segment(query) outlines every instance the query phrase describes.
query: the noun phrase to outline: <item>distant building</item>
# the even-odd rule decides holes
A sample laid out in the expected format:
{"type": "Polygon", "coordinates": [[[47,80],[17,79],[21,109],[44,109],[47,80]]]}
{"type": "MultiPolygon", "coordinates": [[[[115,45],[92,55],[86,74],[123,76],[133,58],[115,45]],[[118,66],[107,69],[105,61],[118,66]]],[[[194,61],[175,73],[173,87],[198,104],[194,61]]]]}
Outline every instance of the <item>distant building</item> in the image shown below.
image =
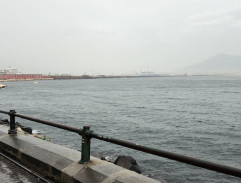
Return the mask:
{"type": "Polygon", "coordinates": [[[21,74],[21,73],[18,69],[8,68],[10,69],[0,70],[0,80],[34,80],[46,78],[47,77],[45,77],[41,74],[21,74]]]}
{"type": "Polygon", "coordinates": [[[0,74],[0,80],[32,80],[43,79],[44,77],[43,78],[42,74],[0,74]]]}
{"type": "Polygon", "coordinates": [[[0,69],[0,74],[21,74],[21,72],[17,69],[16,69],[9,67],[9,69],[1,70],[0,69]]]}
{"type": "Polygon", "coordinates": [[[157,76],[158,74],[153,73],[155,72],[141,72],[137,75],[140,76],[147,76],[145,77],[150,76],[157,76]]]}

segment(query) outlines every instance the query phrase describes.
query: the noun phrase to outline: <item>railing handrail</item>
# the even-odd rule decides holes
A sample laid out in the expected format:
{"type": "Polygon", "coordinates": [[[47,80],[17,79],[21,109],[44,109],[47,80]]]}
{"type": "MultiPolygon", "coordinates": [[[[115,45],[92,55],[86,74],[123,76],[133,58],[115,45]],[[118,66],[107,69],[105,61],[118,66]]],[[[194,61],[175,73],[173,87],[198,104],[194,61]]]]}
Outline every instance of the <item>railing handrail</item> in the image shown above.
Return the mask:
{"type": "Polygon", "coordinates": [[[80,129],[72,127],[66,125],[60,124],[53,122],[45,120],[41,120],[41,119],[34,118],[27,116],[19,114],[16,113],[15,116],[20,118],[32,121],[43,124],[55,127],[66,130],[68,131],[77,133],[81,135],[82,129],[80,129]]]}
{"type": "Polygon", "coordinates": [[[0,113],[8,114],[10,117],[10,127],[9,134],[16,134],[15,125],[15,117],[17,117],[28,120],[47,125],[63,129],[68,131],[77,133],[82,136],[82,150],[80,163],[84,163],[89,162],[90,158],[90,139],[93,138],[119,145],[126,147],[143,152],[174,160],[192,165],[210,170],[211,170],[226,174],[241,178],[241,169],[228,166],[199,159],[187,156],[182,155],[175,153],[144,146],[134,143],[106,136],[101,135],[94,132],[90,130],[89,126],[84,126],[83,129],[80,129],[64,125],[49,121],[39,119],[19,114],[17,114],[14,110],[10,110],[10,112],[0,110],[0,113]]]}

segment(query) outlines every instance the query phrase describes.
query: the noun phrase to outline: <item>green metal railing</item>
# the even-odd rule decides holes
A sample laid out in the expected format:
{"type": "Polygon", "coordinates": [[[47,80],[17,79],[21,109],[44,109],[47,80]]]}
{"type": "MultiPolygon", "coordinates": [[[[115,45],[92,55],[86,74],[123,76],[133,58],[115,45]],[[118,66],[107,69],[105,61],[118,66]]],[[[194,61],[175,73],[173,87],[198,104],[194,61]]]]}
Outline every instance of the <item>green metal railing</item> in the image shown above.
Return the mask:
{"type": "Polygon", "coordinates": [[[211,162],[191,157],[182,155],[175,153],[144,146],[138,144],[109,137],[98,134],[91,131],[89,126],[84,126],[83,129],[74,128],[72,127],[56,123],[49,121],[38,119],[16,113],[15,110],[11,110],[8,112],[0,110],[0,113],[6,114],[10,116],[10,128],[8,132],[11,135],[16,135],[17,131],[15,127],[15,117],[17,117],[28,120],[47,125],[63,129],[72,132],[76,133],[82,136],[81,158],[82,159],[78,162],[82,164],[90,162],[90,150],[91,138],[93,138],[108,142],[126,147],[140,151],[174,160],[192,165],[214,171],[241,178],[241,169],[232,167],[211,162]]]}

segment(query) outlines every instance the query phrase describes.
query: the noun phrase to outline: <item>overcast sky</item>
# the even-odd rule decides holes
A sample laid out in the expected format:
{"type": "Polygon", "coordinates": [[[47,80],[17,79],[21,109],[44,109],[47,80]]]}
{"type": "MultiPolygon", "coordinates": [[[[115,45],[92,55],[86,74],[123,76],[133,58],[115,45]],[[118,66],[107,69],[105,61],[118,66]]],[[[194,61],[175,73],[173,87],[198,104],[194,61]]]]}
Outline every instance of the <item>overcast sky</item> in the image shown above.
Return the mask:
{"type": "Polygon", "coordinates": [[[197,63],[218,53],[225,53],[235,55],[241,55],[241,0],[54,0],[0,0],[0,69],[11,67],[20,69],[24,73],[53,73],[81,75],[85,74],[128,74],[143,71],[152,71],[158,73],[165,73],[197,63]]]}

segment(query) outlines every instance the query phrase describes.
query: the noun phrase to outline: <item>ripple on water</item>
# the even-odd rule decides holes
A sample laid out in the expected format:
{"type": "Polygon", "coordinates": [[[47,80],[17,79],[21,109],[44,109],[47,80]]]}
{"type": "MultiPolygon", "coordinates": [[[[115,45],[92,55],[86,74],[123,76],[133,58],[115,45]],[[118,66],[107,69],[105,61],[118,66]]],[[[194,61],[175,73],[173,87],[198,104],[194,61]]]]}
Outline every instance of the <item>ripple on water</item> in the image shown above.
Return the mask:
{"type": "MultiPolygon", "coordinates": [[[[79,128],[87,124],[97,133],[130,141],[164,150],[206,159],[232,166],[241,167],[240,153],[241,149],[240,133],[241,125],[240,121],[241,77],[161,77],[159,78],[144,78],[83,80],[41,81],[36,86],[29,82],[13,82],[8,84],[8,89],[0,91],[1,110],[15,109],[17,112],[39,118],[57,122],[79,128]]],[[[133,155],[143,170],[144,174],[152,176],[158,179],[164,178],[169,182],[195,182],[199,183],[214,182],[228,182],[239,183],[240,179],[216,173],[144,153],[139,152],[98,140],[92,139],[92,149],[115,158],[120,154],[125,155],[133,155]]],[[[55,143],[61,144],[76,149],[80,149],[81,136],[54,128],[28,122],[18,119],[18,121],[44,132],[55,143]]]]}

